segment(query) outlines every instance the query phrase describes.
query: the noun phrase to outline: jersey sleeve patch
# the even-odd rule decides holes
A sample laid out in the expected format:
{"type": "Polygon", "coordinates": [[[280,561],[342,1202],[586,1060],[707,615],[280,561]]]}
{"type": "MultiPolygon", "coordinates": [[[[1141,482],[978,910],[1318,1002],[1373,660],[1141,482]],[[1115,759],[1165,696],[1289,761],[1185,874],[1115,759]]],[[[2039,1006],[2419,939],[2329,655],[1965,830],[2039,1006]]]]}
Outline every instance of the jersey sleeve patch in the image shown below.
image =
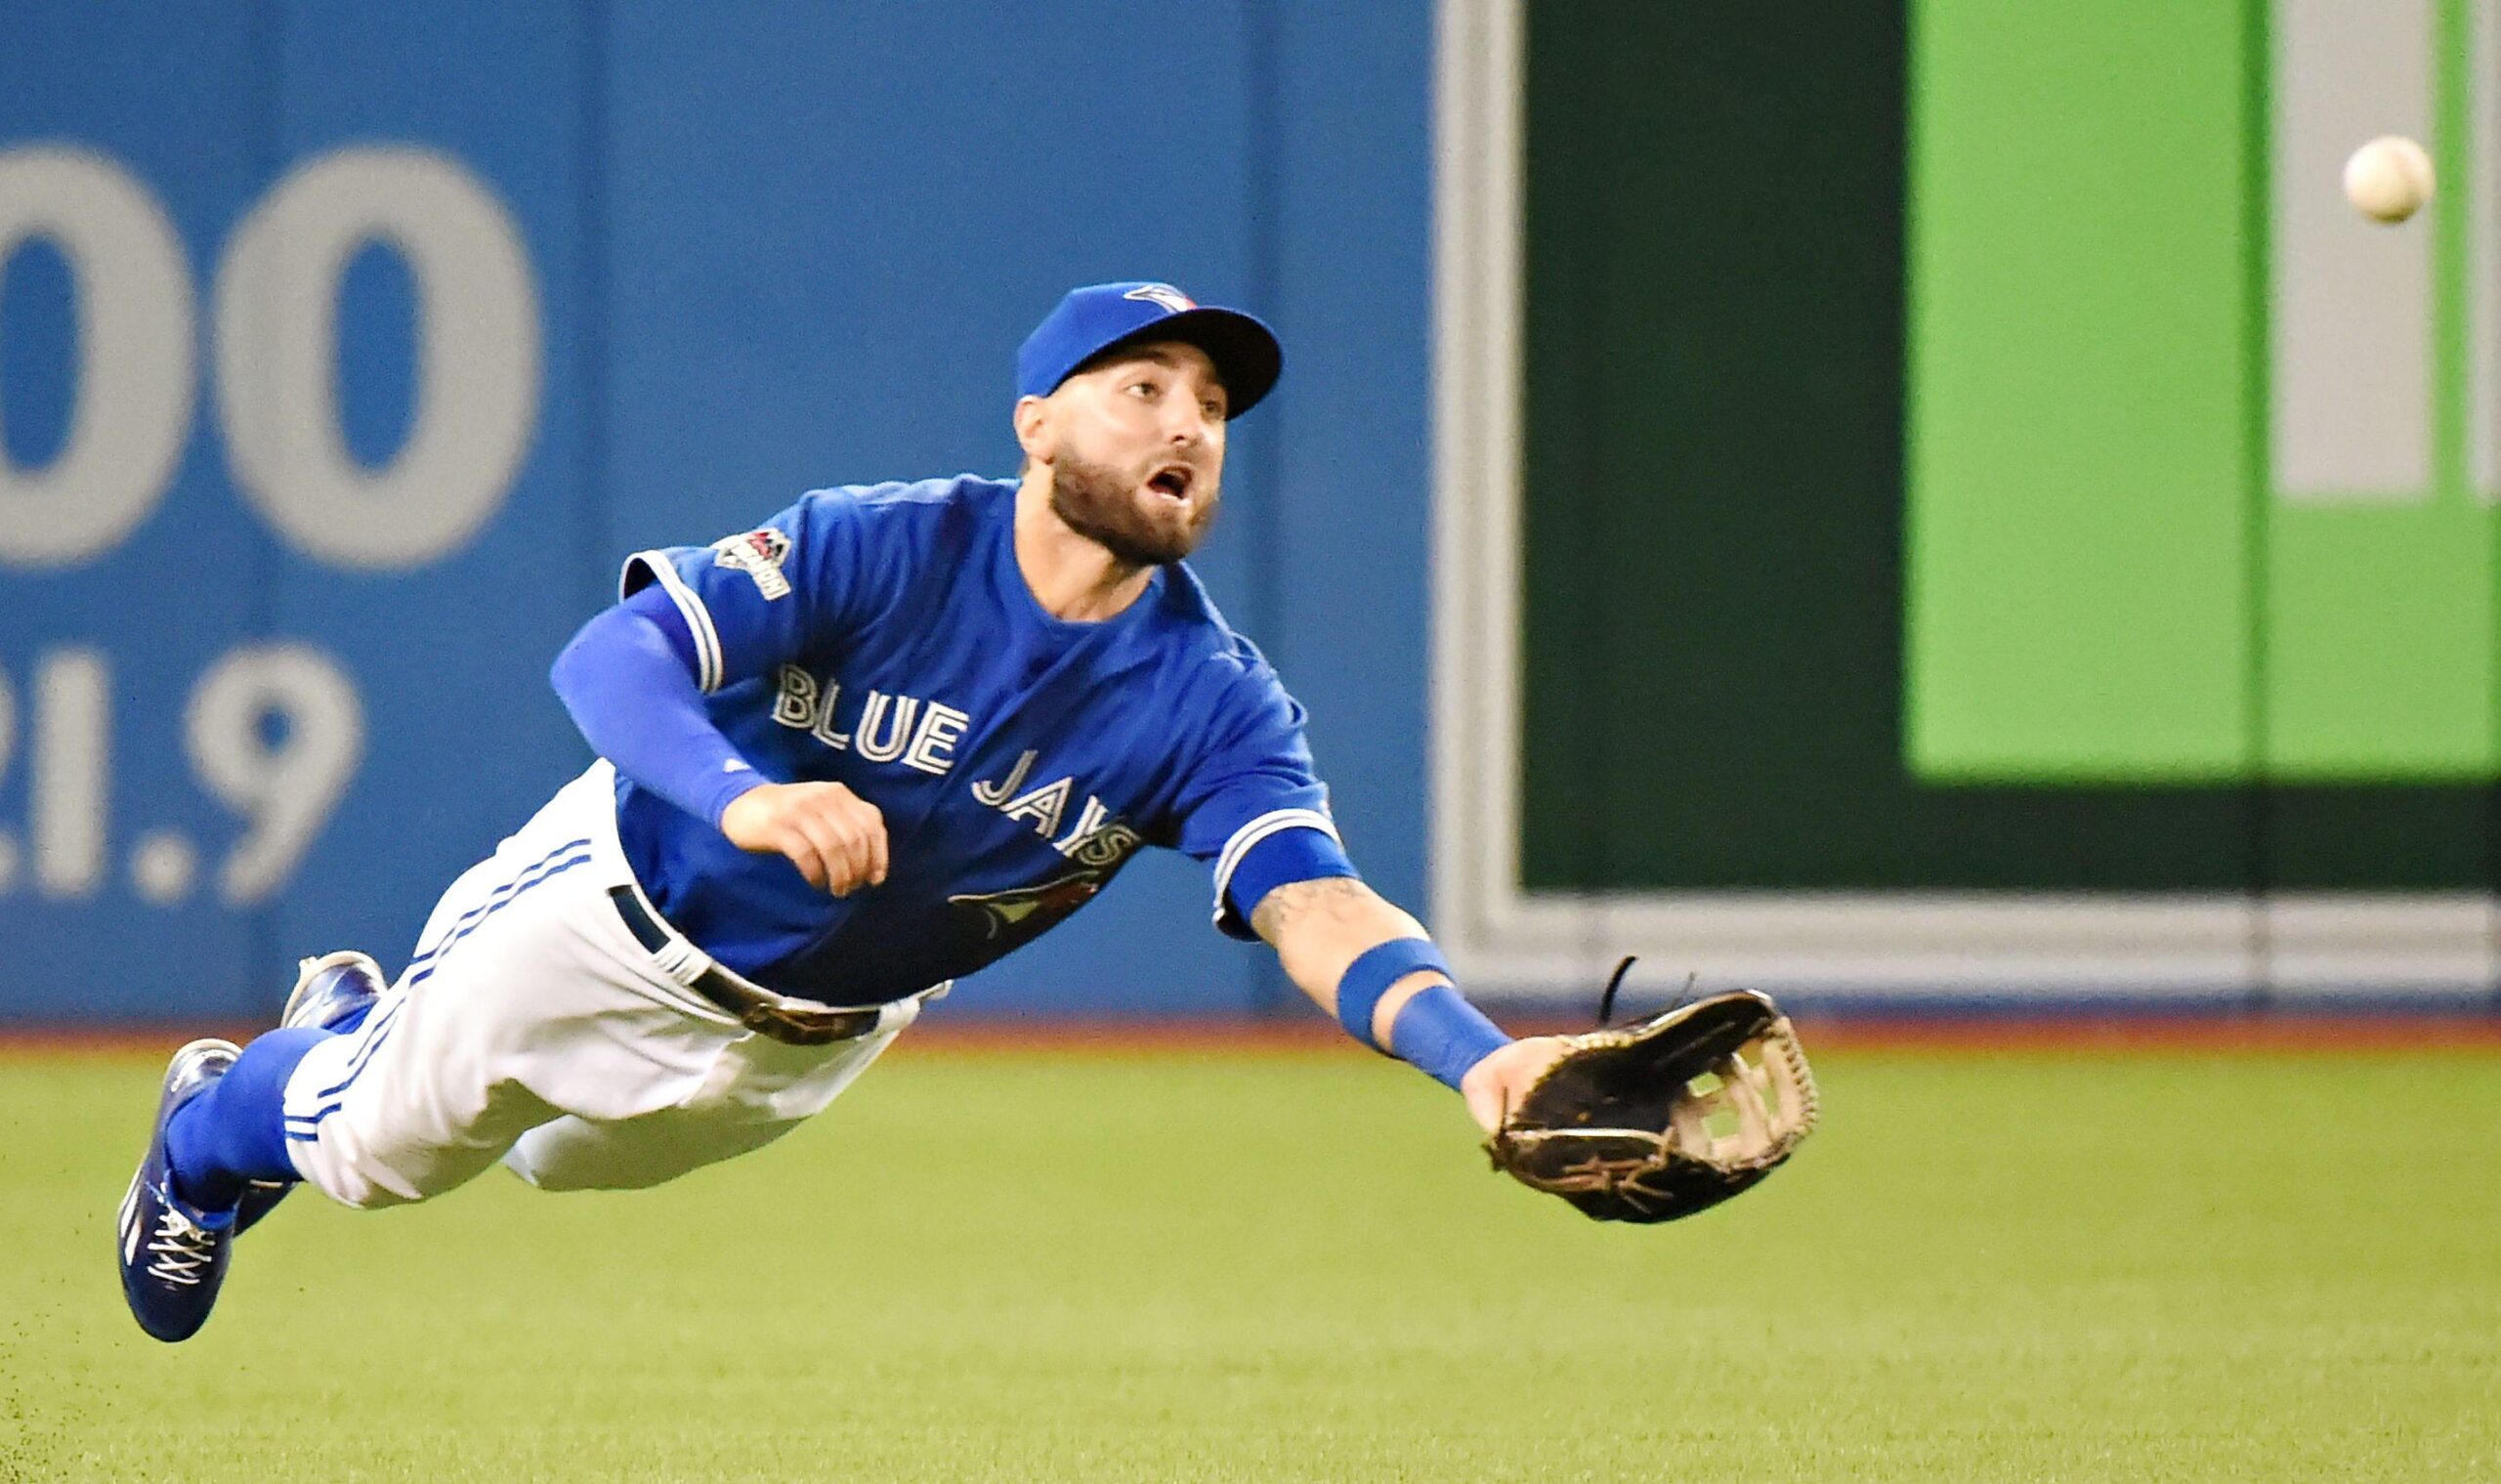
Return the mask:
{"type": "Polygon", "coordinates": [[[792,588],[782,568],[792,547],[791,538],[784,532],[770,526],[723,538],[712,544],[715,566],[743,572],[753,580],[765,601],[777,601],[789,595],[792,588]]]}

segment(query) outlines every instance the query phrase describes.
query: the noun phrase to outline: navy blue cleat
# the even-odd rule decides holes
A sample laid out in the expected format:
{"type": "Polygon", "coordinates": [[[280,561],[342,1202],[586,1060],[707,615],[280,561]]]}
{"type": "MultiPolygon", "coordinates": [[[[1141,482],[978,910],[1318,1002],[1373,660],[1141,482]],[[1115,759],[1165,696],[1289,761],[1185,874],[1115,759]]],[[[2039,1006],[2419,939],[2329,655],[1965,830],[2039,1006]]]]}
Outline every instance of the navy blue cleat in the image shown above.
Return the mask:
{"type": "Polygon", "coordinates": [[[188,1205],[175,1193],[166,1152],[166,1130],[174,1112],[224,1075],[240,1053],[233,1042],[205,1038],[183,1046],[169,1064],[149,1143],[119,1211],[117,1254],[126,1299],[138,1324],[153,1337],[170,1342],[188,1338],[207,1321],[225,1275],[235,1222],[233,1212],[204,1212],[188,1205]]]}
{"type": "MultiPolygon", "coordinates": [[[[362,953],[345,951],[300,961],[298,981],[287,997],[281,1015],[280,1026],[344,1031],[359,1023],[377,1001],[386,984],[378,962],[362,953]]],[[[267,1215],[294,1187],[295,1181],[254,1181],[248,1183],[236,1211],[233,1233],[239,1235],[267,1215]]]]}
{"type": "Polygon", "coordinates": [[[350,1021],[372,1008],[386,986],[379,964],[363,953],[346,951],[299,961],[299,978],[285,1002],[280,1022],[283,1027],[313,1027],[335,1031],[346,1029],[350,1021]]]}

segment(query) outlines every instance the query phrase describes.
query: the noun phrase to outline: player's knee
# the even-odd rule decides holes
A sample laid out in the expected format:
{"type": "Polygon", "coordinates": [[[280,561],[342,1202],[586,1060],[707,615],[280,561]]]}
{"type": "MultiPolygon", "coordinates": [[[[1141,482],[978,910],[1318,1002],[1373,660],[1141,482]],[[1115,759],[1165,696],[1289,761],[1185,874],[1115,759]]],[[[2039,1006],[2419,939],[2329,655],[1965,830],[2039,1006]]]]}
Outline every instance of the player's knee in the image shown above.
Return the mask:
{"type": "Polygon", "coordinates": [[[617,1124],[599,1124],[569,1117],[531,1130],[502,1155],[505,1166],[530,1186],[547,1192],[641,1190],[662,1185],[697,1170],[761,1148],[798,1125],[799,1120],[738,1121],[657,1118],[617,1124]]]}
{"type": "Polygon", "coordinates": [[[534,1189],[551,1193],[646,1189],[665,1182],[679,1172],[674,1170],[638,1169],[628,1166],[579,1160],[533,1161],[524,1149],[518,1146],[506,1153],[502,1162],[511,1172],[534,1189]]]}
{"type": "Polygon", "coordinates": [[[565,1158],[563,1141],[543,1135],[533,1138],[527,1136],[505,1152],[500,1163],[525,1183],[543,1192],[559,1193],[617,1187],[613,1181],[596,1177],[601,1174],[615,1174],[615,1170],[601,1171],[590,1161],[565,1158]]]}

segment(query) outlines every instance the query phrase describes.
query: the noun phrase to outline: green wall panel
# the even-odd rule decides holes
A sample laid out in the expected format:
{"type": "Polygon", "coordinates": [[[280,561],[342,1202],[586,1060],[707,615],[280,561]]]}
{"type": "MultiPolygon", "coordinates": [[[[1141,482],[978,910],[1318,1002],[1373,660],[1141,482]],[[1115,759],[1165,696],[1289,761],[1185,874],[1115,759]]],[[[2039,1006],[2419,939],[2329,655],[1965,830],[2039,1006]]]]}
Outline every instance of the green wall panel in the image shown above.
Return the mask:
{"type": "Polygon", "coordinates": [[[2244,256],[2239,239],[2243,162],[2240,15],[2228,0],[2108,0],[2090,7],[1930,0],[1918,10],[1909,152],[1917,188],[1910,318],[1910,757],[1929,777],[2035,780],[2229,779],[2252,764],[2248,684],[2244,256]]]}
{"type": "Polygon", "coordinates": [[[2270,776],[2293,781],[2485,779],[2494,765],[2491,511],[2454,490],[2424,505],[2304,508],[2271,501],[2267,527],[2268,582],[2262,616],[2268,647],[2267,759],[2270,776]]]}

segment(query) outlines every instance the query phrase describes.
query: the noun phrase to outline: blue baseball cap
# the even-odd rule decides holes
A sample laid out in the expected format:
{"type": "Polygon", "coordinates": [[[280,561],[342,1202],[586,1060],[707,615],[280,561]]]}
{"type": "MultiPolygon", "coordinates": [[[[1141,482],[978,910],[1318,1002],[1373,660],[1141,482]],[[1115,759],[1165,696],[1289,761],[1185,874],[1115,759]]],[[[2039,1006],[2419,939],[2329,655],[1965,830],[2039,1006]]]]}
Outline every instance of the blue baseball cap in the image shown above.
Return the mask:
{"type": "Polygon", "coordinates": [[[1118,349],[1159,341],[1178,341],[1195,346],[1208,355],[1228,392],[1228,418],[1244,413],[1270,393],[1282,371],[1282,350],[1273,332],[1257,318],[1233,309],[1200,306],[1170,284],[1151,281],[1125,281],[1083,286],[1070,291],[1023,343],[1017,357],[1018,395],[1045,397],[1091,361],[1118,349]]]}

